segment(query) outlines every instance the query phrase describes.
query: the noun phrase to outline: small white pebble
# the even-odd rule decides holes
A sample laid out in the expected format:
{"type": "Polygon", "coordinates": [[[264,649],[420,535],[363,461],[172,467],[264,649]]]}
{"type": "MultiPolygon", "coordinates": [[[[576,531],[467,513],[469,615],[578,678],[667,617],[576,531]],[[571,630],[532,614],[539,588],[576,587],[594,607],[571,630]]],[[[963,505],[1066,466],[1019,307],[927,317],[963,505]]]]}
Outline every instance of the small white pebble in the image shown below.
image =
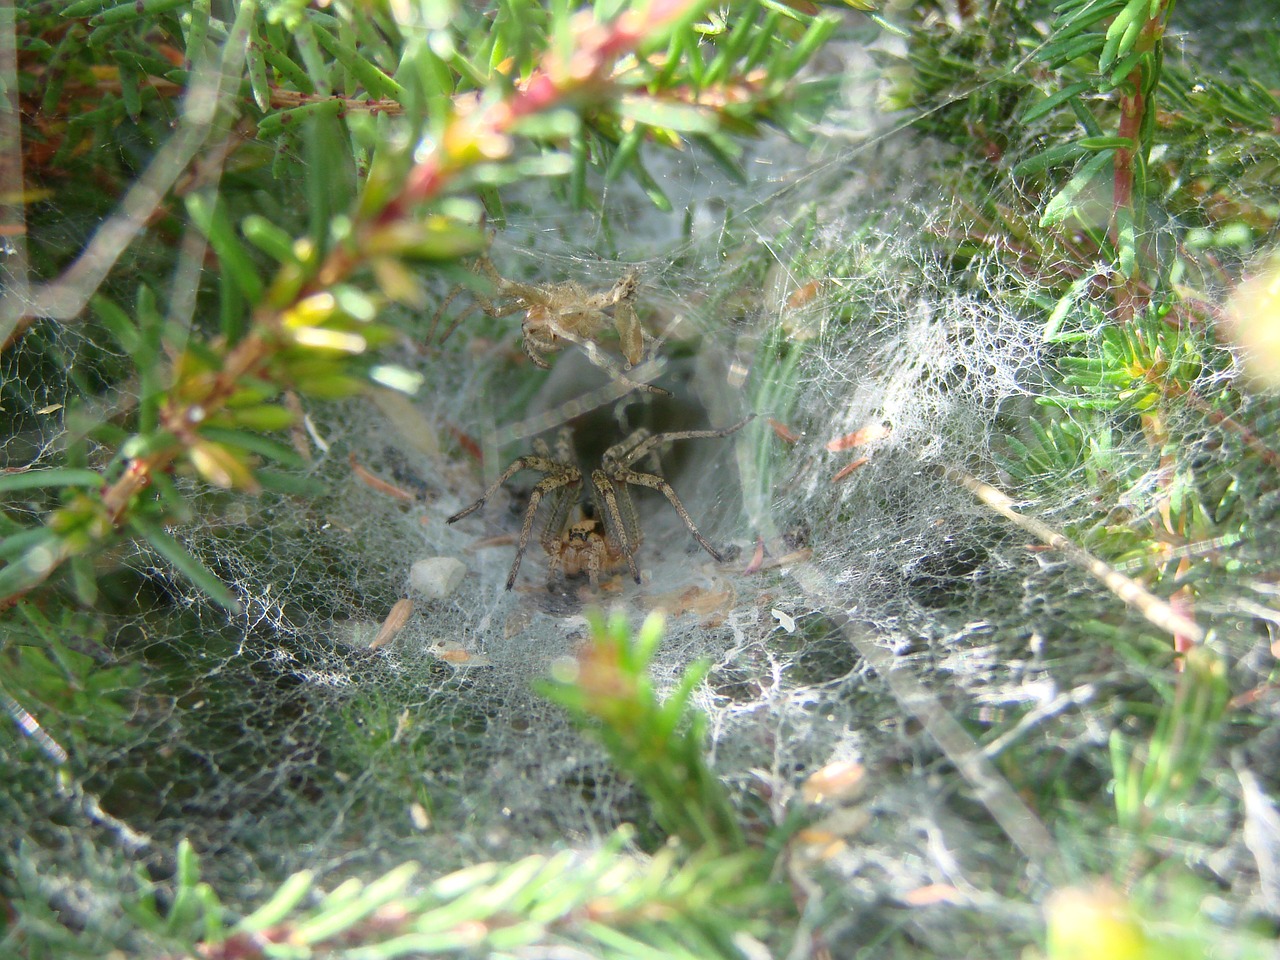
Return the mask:
{"type": "Polygon", "coordinates": [[[409,814],[411,822],[416,829],[423,831],[429,829],[431,825],[431,821],[429,813],[423,805],[415,802],[409,806],[409,814]]]}
{"type": "Polygon", "coordinates": [[[409,584],[411,591],[431,599],[442,599],[452,594],[461,583],[466,572],[466,567],[461,561],[451,557],[431,557],[418,560],[412,564],[409,576],[409,584]]]}

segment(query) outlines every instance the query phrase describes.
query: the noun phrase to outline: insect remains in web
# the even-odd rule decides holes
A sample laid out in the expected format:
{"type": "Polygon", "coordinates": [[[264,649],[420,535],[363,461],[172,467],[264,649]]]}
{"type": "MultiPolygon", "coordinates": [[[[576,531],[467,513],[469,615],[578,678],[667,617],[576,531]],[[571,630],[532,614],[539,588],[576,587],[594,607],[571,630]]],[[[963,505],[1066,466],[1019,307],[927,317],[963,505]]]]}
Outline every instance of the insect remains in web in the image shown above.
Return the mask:
{"type": "MultiPolygon", "coordinates": [[[[629,387],[662,396],[670,396],[669,391],[628,377],[625,373],[643,360],[646,344],[653,340],[644,330],[637,315],[635,303],[639,282],[638,270],[628,270],[607,290],[595,293],[573,280],[549,284],[533,284],[510,280],[502,276],[487,256],[480,256],[474,268],[493,285],[493,296],[488,296],[472,291],[472,297],[481,310],[490,317],[500,318],[523,312],[521,327],[523,351],[534,364],[544,369],[551,367],[545,355],[561,350],[569,343],[580,347],[592,363],[629,387]],[[616,331],[624,364],[604,351],[602,340],[610,328],[616,331]]],[[[437,312],[432,324],[432,336],[438,327],[442,316],[463,288],[459,286],[451,292],[437,312]]],[[[443,343],[466,315],[459,314],[440,338],[443,343]]]]}
{"type": "Polygon", "coordinates": [[[693,537],[718,562],[725,562],[721,553],[702,535],[670,483],[657,471],[656,452],[662,445],[679,440],[727,437],[752,420],[752,416],[724,429],[678,431],[655,434],[641,428],[604,452],[600,467],[590,472],[587,502],[583,504],[584,475],[574,456],[569,430],[561,429],[553,452],[543,440],[535,440],[533,453],[515,459],[477,501],[445,520],[450,525],[480,509],[498,489],[520,471],[528,469],[544,474],[532,489],[523,519],[516,552],[505,586],[512,589],[544,499],[549,504],[537,538],[549,558],[552,571],[568,578],[586,573],[592,587],[598,587],[601,574],[626,566],[636,584],[642,582],[634,555],[644,539],[630,491],[631,486],[653,489],[664,495],[693,537]],[[639,471],[632,466],[648,457],[655,462],[652,472],[639,471]]]}

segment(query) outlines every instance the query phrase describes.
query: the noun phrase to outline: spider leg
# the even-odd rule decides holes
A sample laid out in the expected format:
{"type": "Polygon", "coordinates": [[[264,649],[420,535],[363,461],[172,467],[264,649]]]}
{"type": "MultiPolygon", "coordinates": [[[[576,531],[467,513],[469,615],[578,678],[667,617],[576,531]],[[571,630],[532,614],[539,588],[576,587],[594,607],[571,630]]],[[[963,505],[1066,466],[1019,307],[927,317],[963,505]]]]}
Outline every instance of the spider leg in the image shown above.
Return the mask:
{"type": "MultiPolygon", "coordinates": [[[[500,319],[517,312],[522,307],[518,302],[509,305],[499,306],[486,297],[471,290],[472,298],[478,308],[486,315],[495,319],[500,319]]],[[[438,341],[442,346],[452,334],[467,316],[468,312],[462,312],[455,317],[438,341]]],[[[449,296],[438,312],[432,326],[432,335],[434,334],[440,315],[448,305],[464,288],[458,286],[449,296]]]]}
{"type": "Polygon", "coordinates": [[[563,465],[558,465],[562,469],[545,477],[535,485],[530,494],[530,499],[523,520],[516,554],[505,585],[505,590],[511,590],[515,582],[524,552],[527,547],[537,509],[544,495],[556,491],[567,493],[563,488],[571,487],[580,483],[582,478],[578,468],[563,469],[563,465]]]}
{"type": "Polygon", "coordinates": [[[639,270],[632,269],[617,280],[611,289],[603,293],[582,299],[583,307],[590,310],[602,310],[634,299],[639,283],[639,270]]]}
{"type": "Polygon", "coordinates": [[[642,427],[634,430],[623,440],[607,448],[603,455],[602,461],[606,469],[629,466],[636,459],[628,456],[630,452],[640,446],[653,436],[649,429],[642,427]]]}
{"type": "MultiPolygon", "coordinates": [[[[511,289],[515,285],[501,277],[486,256],[481,256],[473,266],[473,271],[481,273],[494,285],[495,293],[500,297],[509,295],[518,298],[512,304],[499,306],[490,298],[462,284],[455,286],[435,313],[426,339],[430,343],[439,328],[441,319],[448,308],[457,297],[465,291],[469,292],[476,306],[489,317],[499,319],[512,314],[523,308],[523,304],[519,301],[520,291],[511,289]]],[[[438,340],[438,344],[444,344],[467,316],[465,311],[456,315],[444,333],[438,340]]]]}
{"type": "MultiPolygon", "coordinates": [[[[500,318],[522,310],[528,310],[538,307],[547,307],[547,295],[542,288],[503,277],[487,256],[481,256],[476,262],[475,267],[494,287],[495,299],[511,299],[511,304],[498,312],[498,308],[493,308],[492,302],[487,300],[494,312],[486,311],[491,317],[500,318]]],[[[485,298],[477,296],[478,301],[485,298]]]]}
{"type": "Polygon", "coordinates": [[[523,308],[523,304],[518,300],[500,306],[492,299],[481,294],[473,292],[472,296],[476,303],[485,314],[494,319],[500,319],[516,313],[523,308]]]}
{"type": "Polygon", "coordinates": [[[646,487],[660,491],[668,500],[698,543],[718,562],[724,563],[724,558],[699,531],[670,484],[662,477],[652,474],[641,473],[621,467],[610,474],[609,479],[616,482],[646,487]]]}
{"type": "Polygon", "coordinates": [[[634,307],[628,299],[618,303],[614,316],[615,328],[619,337],[622,353],[627,360],[628,368],[635,366],[642,358],[644,345],[643,332],[634,307]]]}
{"type": "MultiPolygon", "coordinates": [[[[548,568],[549,575],[554,578],[558,576],[563,580],[563,557],[558,551],[552,550],[547,552],[548,568]]],[[[545,550],[546,544],[543,544],[545,550]]]]}
{"type": "MultiPolygon", "coordinates": [[[[642,357],[644,336],[633,305],[639,281],[639,271],[631,270],[619,279],[609,291],[585,299],[580,306],[573,311],[575,315],[585,317],[602,314],[610,308],[615,308],[613,318],[615,328],[619,336],[622,353],[626,359],[628,369],[638,363],[642,357]]],[[[602,326],[602,321],[594,325],[602,326]]]]}
{"type": "Polygon", "coordinates": [[[488,499],[510,478],[523,469],[530,469],[550,474],[563,472],[563,465],[557,463],[544,456],[534,455],[525,455],[512,462],[498,479],[471,505],[446,519],[446,524],[451,524],[469,515],[482,507],[488,499]]]}
{"type": "Polygon", "coordinates": [[[633,389],[637,389],[664,397],[672,397],[671,392],[660,387],[634,380],[626,376],[622,368],[606,354],[602,352],[593,340],[581,338],[556,324],[553,329],[556,336],[560,337],[582,348],[592,364],[609,373],[612,378],[628,385],[633,389]]]}
{"type": "Polygon", "coordinates": [[[587,563],[589,583],[594,588],[599,587],[599,575],[607,555],[607,542],[604,537],[598,536],[591,541],[587,563]]]}
{"type": "MultiPolygon", "coordinates": [[[[433,339],[440,324],[441,319],[445,312],[453,302],[465,290],[461,284],[451,290],[433,316],[425,341],[429,344],[433,339]]],[[[440,338],[439,343],[443,344],[457,327],[466,314],[461,312],[452,322],[444,335],[440,338]]]]}
{"type": "Polygon", "coordinates": [[[619,498],[609,476],[602,470],[594,470],[591,477],[597,500],[602,506],[602,519],[604,519],[607,533],[613,536],[626,560],[633,579],[638,584],[642,582],[634,557],[639,541],[633,544],[627,521],[632,520],[634,515],[629,495],[623,490],[627,512],[626,518],[619,504],[619,498]]]}
{"type": "Polygon", "coordinates": [[[522,348],[527,357],[537,366],[542,369],[550,369],[550,364],[543,356],[534,350],[534,343],[541,347],[553,346],[539,338],[534,337],[529,331],[526,323],[522,329],[522,348]]]}
{"type": "Polygon", "coordinates": [[[624,470],[662,444],[676,440],[725,437],[741,429],[756,416],[752,414],[730,427],[712,430],[698,430],[680,431],[651,435],[645,434],[638,442],[634,441],[635,434],[626,441],[610,448],[605,454],[606,466],[613,466],[620,470],[624,470]]]}
{"type": "Polygon", "coordinates": [[[561,463],[570,464],[574,463],[575,459],[572,440],[572,433],[567,427],[563,427],[557,432],[555,452],[556,457],[561,463]]]}
{"type": "Polygon", "coordinates": [[[583,311],[590,310],[596,311],[606,310],[610,307],[635,299],[636,289],[640,284],[640,270],[627,270],[605,293],[597,293],[590,297],[580,297],[581,306],[576,308],[583,311]]]}
{"type": "MultiPolygon", "coordinates": [[[[557,548],[568,525],[567,522],[570,511],[576,502],[575,494],[580,483],[571,483],[563,486],[555,492],[550,510],[539,535],[539,542],[548,556],[553,558],[553,570],[563,558],[561,551],[557,548]]],[[[577,478],[580,482],[580,471],[577,478]]]]}
{"type": "Polygon", "coordinates": [[[474,266],[477,271],[484,274],[487,279],[494,284],[495,288],[501,289],[507,282],[498,271],[487,254],[481,254],[476,260],[474,266]]]}

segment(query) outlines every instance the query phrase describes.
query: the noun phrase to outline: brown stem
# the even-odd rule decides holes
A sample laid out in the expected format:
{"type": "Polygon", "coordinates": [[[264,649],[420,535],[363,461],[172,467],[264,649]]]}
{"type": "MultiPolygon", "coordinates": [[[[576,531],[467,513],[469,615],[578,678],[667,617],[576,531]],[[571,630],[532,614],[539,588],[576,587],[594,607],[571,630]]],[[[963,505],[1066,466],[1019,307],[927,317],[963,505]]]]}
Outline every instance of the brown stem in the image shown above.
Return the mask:
{"type": "Polygon", "coordinates": [[[1181,387],[1175,383],[1158,384],[1165,395],[1171,397],[1183,397],[1196,409],[1202,413],[1214,424],[1234,433],[1267,464],[1274,469],[1280,469],[1280,454],[1268,447],[1263,439],[1248,427],[1231,416],[1212,407],[1209,401],[1194,392],[1181,387]]]}
{"type": "Polygon", "coordinates": [[[433,152],[411,170],[401,193],[390,201],[374,219],[377,227],[402,219],[410,208],[438,194],[461,169],[481,158],[490,161],[504,159],[510,152],[509,134],[518,120],[584,95],[596,100],[608,90],[610,72],[617,58],[635,49],[647,36],[683,15],[691,5],[691,0],[654,0],[645,11],[627,11],[608,24],[593,24],[589,13],[578,14],[582,27],[575,31],[578,43],[566,60],[553,51],[510,100],[499,101],[470,115],[454,118],[433,152]]]}
{"type": "Polygon", "coordinates": [[[946,475],[961,484],[983,503],[1047,545],[1060,551],[1069,561],[1090,573],[1120,599],[1137,610],[1152,624],[1176,637],[1184,637],[1195,643],[1203,642],[1205,632],[1198,624],[1169,603],[1157,597],[1136,581],[1122,574],[1045,523],[1015,511],[1013,500],[1001,491],[959,470],[947,469],[946,475]]]}
{"type": "MultiPolygon", "coordinates": [[[[1147,112],[1154,107],[1154,99],[1149,100],[1144,94],[1144,66],[1140,61],[1130,72],[1121,88],[1119,136],[1129,140],[1133,147],[1119,147],[1114,154],[1113,201],[1111,238],[1118,254],[1122,240],[1120,233],[1121,211],[1128,211],[1130,222],[1136,224],[1137,214],[1134,204],[1134,188],[1135,184],[1134,161],[1135,155],[1145,156],[1142,140],[1142,129],[1147,112]]],[[[1139,269],[1136,262],[1132,274],[1122,278],[1117,294],[1116,309],[1117,317],[1122,323],[1131,320],[1147,303],[1139,281],[1139,269]]],[[[1134,50],[1150,52],[1162,42],[1168,3],[1160,2],[1154,15],[1148,18],[1141,31],[1134,50]]]]}
{"type": "MultiPolygon", "coordinates": [[[[1130,74],[1126,82],[1133,90],[1121,96],[1121,119],[1117,135],[1131,141],[1135,148],[1119,147],[1114,154],[1113,207],[1111,234],[1112,243],[1118,253],[1123,240],[1120,233],[1121,213],[1127,210],[1131,222],[1136,219],[1133,201],[1134,174],[1133,163],[1134,150],[1138,147],[1145,103],[1141,90],[1142,70],[1138,65],[1130,74]]],[[[1130,321],[1143,305],[1143,299],[1135,285],[1137,277],[1135,264],[1135,273],[1121,278],[1116,305],[1117,318],[1122,322],[1130,321]]]]}

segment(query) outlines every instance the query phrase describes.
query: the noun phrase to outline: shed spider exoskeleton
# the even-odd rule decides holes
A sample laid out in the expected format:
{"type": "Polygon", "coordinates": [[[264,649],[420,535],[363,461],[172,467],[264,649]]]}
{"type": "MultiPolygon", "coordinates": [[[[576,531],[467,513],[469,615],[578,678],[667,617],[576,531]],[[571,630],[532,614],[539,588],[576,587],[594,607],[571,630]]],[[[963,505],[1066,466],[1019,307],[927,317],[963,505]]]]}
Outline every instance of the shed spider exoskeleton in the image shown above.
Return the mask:
{"type": "Polygon", "coordinates": [[[550,498],[551,511],[542,525],[538,540],[550,558],[552,569],[571,577],[586,572],[592,586],[598,586],[600,574],[625,562],[636,584],[642,581],[633,556],[644,538],[637,521],[629,486],[641,486],[659,491],[666,497],[697,542],[719,563],[724,558],[699,531],[670,484],[661,475],[634,470],[631,465],[655,452],[660,445],[676,440],[726,437],[753,419],[749,416],[731,427],[715,430],[691,430],[653,434],[642,428],[605,451],[600,468],[591,471],[590,499],[595,514],[569,523],[570,512],[582,493],[583,471],[574,461],[568,429],[561,429],[554,454],[541,439],[534,441],[534,454],[516,458],[476,502],[445,520],[450,525],[479,509],[504,483],[521,470],[530,469],[544,474],[531,491],[520,533],[517,551],[506,582],[506,589],[512,589],[531,534],[537,511],[544,498],[550,498]]]}
{"type": "MultiPolygon", "coordinates": [[[[493,298],[472,293],[475,302],[486,315],[499,318],[523,311],[522,329],[522,349],[532,362],[543,369],[550,368],[544,354],[560,350],[569,342],[581,346],[592,363],[633,388],[665,396],[671,395],[666,390],[628,378],[620,365],[600,348],[600,338],[611,321],[618,335],[626,370],[639,363],[643,357],[645,343],[652,339],[643,330],[634,307],[639,275],[635,270],[628,271],[607,291],[594,294],[575,281],[538,285],[509,280],[501,275],[487,256],[480,256],[475,266],[494,286],[493,298]]],[[[437,312],[436,321],[459,292],[454,290],[437,312]]],[[[445,333],[444,340],[457,324],[456,320],[445,333]]]]}

